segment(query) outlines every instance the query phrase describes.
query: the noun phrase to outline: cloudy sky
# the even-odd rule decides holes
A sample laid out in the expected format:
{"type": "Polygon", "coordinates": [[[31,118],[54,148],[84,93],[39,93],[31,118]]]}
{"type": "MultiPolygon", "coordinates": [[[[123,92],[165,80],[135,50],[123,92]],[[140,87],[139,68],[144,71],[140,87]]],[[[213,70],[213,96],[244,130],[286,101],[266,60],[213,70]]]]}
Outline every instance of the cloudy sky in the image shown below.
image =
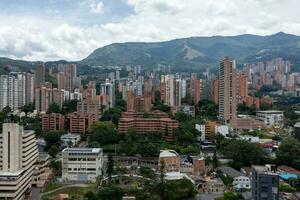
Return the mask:
{"type": "Polygon", "coordinates": [[[268,35],[281,31],[300,35],[300,27],[299,0],[0,0],[0,56],[18,59],[47,61],[60,59],[71,60],[80,60],[84,58],[97,48],[115,42],[140,41],[147,42],[169,40],[183,37],[198,36],[250,34],[268,35]]]}

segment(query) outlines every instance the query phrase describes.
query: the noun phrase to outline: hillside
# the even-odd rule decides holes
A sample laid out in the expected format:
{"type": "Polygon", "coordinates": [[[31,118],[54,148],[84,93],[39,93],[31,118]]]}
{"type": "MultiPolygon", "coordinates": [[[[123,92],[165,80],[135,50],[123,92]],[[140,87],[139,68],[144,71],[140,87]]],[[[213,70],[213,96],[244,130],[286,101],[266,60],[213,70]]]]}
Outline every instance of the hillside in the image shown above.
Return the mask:
{"type": "Polygon", "coordinates": [[[225,56],[229,56],[235,58],[239,63],[243,63],[261,61],[265,61],[273,58],[280,57],[290,60],[298,67],[300,67],[300,37],[280,32],[276,34],[268,36],[247,35],[231,36],[196,37],[179,39],[163,42],[144,43],[138,42],[116,43],[97,49],[80,63],[91,65],[99,65],[103,66],[108,65],[130,65],[139,64],[146,67],[153,67],[158,65],[156,64],[170,64],[176,67],[197,67],[215,65],[225,56]]]}
{"type": "MultiPolygon", "coordinates": [[[[216,69],[218,63],[223,57],[228,56],[236,59],[240,65],[246,63],[251,63],[259,61],[266,61],[278,57],[289,60],[294,64],[293,71],[300,71],[300,37],[295,35],[288,34],[280,32],[276,34],[267,36],[248,35],[228,36],[198,37],[185,38],[162,42],[145,43],[140,42],[115,43],[97,49],[86,58],[79,62],[79,68],[90,73],[88,67],[92,65],[100,66],[119,65],[140,65],[147,68],[153,68],[160,64],[171,65],[182,71],[197,70],[201,71],[209,67],[216,69]]],[[[30,62],[19,60],[14,60],[6,58],[0,58],[0,74],[4,72],[4,67],[10,65],[18,68],[22,71],[27,71],[34,68],[40,62],[30,62]]],[[[54,66],[60,63],[64,63],[67,61],[56,61],[54,62],[45,62],[46,66],[54,66]]]]}

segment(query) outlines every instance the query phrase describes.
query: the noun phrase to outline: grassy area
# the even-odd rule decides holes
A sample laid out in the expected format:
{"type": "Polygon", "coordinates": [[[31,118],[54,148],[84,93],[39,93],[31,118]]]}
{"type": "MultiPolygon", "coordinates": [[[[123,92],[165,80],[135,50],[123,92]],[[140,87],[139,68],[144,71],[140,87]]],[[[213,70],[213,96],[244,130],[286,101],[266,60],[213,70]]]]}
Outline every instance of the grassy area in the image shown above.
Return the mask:
{"type": "MultiPolygon", "coordinates": [[[[61,193],[65,194],[69,194],[71,198],[72,197],[79,197],[77,198],[79,199],[83,199],[84,195],[88,192],[91,191],[95,193],[96,193],[97,187],[97,185],[95,184],[91,184],[86,187],[79,187],[73,186],[75,187],[66,188],[62,189],[48,195],[45,195],[41,198],[44,200],[52,199],[56,196],[61,193]]],[[[55,187],[54,189],[56,189],[55,187]]]]}
{"type": "Polygon", "coordinates": [[[48,184],[47,184],[43,191],[43,192],[47,192],[61,187],[62,186],[64,185],[60,183],[50,183],[48,184]]]}

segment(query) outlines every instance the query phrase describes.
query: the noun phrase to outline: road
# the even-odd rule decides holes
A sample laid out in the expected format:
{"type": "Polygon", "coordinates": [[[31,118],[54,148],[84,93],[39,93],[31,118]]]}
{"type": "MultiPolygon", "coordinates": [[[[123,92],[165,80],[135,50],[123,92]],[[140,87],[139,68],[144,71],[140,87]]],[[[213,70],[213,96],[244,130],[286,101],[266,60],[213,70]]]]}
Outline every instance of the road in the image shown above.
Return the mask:
{"type": "Polygon", "coordinates": [[[33,187],[31,189],[31,195],[30,200],[40,200],[41,198],[41,196],[40,189],[33,187]]]}

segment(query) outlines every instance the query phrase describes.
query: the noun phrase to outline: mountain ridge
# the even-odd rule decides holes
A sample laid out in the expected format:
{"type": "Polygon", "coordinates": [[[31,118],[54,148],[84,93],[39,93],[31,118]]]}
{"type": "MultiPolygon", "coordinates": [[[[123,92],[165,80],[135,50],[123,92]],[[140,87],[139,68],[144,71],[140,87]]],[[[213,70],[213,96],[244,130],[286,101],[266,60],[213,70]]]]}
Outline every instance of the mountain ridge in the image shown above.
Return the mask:
{"type": "MultiPolygon", "coordinates": [[[[196,36],[185,38],[179,38],[171,40],[159,42],[136,42],[114,43],[95,49],[91,54],[81,61],[73,61],[81,66],[86,67],[95,65],[98,66],[123,65],[140,65],[150,69],[156,67],[160,64],[165,65],[171,65],[180,69],[205,69],[208,67],[217,67],[220,60],[225,56],[229,56],[237,60],[238,64],[251,63],[261,61],[266,61],[278,57],[291,61],[294,65],[296,70],[300,70],[300,36],[289,34],[282,32],[265,36],[246,34],[231,36],[196,36]]],[[[14,65],[26,69],[42,62],[38,61],[31,61],[15,60],[7,58],[0,58],[0,69],[7,65],[14,65]]],[[[54,61],[44,62],[48,65],[57,63],[68,62],[60,60],[61,61],[54,61]]]]}
{"type": "Polygon", "coordinates": [[[199,67],[209,65],[215,65],[225,56],[229,56],[235,58],[238,62],[243,63],[263,61],[277,57],[282,57],[285,59],[289,59],[299,66],[300,64],[300,58],[297,58],[300,53],[300,37],[295,35],[280,32],[272,35],[263,36],[247,34],[234,36],[193,37],[176,39],[162,42],[137,42],[115,43],[96,49],[86,58],[79,62],[81,64],[105,66],[106,65],[128,65],[139,64],[146,67],[154,67],[158,64],[170,64],[176,67],[199,67]]]}

